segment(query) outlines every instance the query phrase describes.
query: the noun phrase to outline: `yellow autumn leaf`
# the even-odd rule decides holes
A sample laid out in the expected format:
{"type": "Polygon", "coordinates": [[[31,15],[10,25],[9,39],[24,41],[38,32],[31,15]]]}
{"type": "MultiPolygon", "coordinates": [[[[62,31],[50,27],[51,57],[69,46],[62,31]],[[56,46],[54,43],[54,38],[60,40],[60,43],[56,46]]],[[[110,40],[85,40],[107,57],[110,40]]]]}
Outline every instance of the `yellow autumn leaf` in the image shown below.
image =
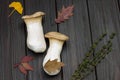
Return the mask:
{"type": "Polygon", "coordinates": [[[12,2],[9,6],[9,8],[14,8],[14,9],[10,14],[9,16],[11,16],[15,10],[20,14],[24,13],[23,12],[23,8],[21,3],[19,2],[12,2]]]}

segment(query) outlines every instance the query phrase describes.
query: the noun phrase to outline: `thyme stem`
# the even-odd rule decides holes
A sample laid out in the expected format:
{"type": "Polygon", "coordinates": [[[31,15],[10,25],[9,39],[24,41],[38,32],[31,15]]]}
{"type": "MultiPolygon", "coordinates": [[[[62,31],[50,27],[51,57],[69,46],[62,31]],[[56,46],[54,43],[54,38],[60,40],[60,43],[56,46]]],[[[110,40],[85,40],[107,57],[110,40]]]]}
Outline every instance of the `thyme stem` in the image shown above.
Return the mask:
{"type": "Polygon", "coordinates": [[[95,41],[88,52],[87,54],[86,52],[85,59],[84,57],[83,61],[78,67],[73,74],[71,80],[83,80],[81,79],[85,78],[85,76],[89,75],[93,70],[94,72],[94,67],[98,66],[96,65],[100,63],[102,59],[104,59],[106,55],[110,53],[112,50],[112,39],[114,38],[115,34],[116,33],[112,33],[109,37],[110,38],[107,42],[107,44],[103,45],[101,49],[94,55],[92,59],[89,58],[93,55],[92,54],[94,51],[99,42],[107,35],[105,34],[104,34],[96,41],[95,41]]]}

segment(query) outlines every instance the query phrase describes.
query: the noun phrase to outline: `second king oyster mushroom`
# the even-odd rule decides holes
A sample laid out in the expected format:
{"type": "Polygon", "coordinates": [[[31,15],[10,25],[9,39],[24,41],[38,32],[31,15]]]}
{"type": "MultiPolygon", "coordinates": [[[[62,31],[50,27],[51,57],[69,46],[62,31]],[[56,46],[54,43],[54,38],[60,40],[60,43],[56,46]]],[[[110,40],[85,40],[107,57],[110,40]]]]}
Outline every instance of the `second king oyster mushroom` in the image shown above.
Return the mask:
{"type": "MultiPolygon", "coordinates": [[[[49,75],[55,75],[59,73],[61,68],[57,69],[54,70],[54,66],[53,67],[52,63],[48,63],[50,64],[48,66],[47,63],[49,61],[53,62],[51,61],[57,60],[57,62],[59,62],[61,65],[60,61],[61,62],[60,56],[64,42],[69,39],[69,37],[65,35],[58,32],[49,32],[45,34],[45,37],[49,39],[49,47],[46,55],[43,61],[43,67],[45,72],[49,75]],[[54,71],[49,71],[47,70],[48,68],[53,70],[54,71]]],[[[53,64],[56,66],[57,66],[57,63],[53,64]]]]}

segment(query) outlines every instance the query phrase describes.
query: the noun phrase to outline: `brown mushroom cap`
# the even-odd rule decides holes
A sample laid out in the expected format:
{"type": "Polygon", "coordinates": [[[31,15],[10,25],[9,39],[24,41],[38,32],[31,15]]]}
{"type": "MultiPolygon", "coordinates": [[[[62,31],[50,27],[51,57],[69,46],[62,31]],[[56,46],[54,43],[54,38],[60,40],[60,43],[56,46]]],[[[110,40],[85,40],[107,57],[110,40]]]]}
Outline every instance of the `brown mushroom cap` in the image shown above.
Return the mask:
{"type": "Polygon", "coordinates": [[[23,19],[34,18],[39,17],[43,15],[46,15],[44,14],[46,13],[42,12],[38,11],[40,12],[35,12],[34,14],[30,15],[26,15],[21,18],[23,19]]]}
{"type": "Polygon", "coordinates": [[[57,32],[49,32],[45,34],[45,37],[48,38],[52,38],[60,40],[65,41],[69,39],[69,37],[61,33],[57,32]]]}

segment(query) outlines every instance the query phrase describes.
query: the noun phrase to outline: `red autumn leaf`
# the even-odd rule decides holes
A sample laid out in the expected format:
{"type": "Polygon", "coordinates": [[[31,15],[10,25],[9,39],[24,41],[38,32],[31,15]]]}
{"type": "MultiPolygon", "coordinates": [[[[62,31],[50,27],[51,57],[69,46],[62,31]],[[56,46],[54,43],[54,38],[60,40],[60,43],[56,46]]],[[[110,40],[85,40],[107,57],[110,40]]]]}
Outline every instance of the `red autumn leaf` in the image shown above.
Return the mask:
{"type": "Polygon", "coordinates": [[[21,63],[24,63],[29,62],[33,60],[33,57],[29,56],[25,56],[21,59],[21,63]]]}
{"type": "Polygon", "coordinates": [[[18,67],[21,72],[26,75],[27,75],[27,70],[21,65],[18,66],[18,67]]]}
{"type": "Polygon", "coordinates": [[[16,64],[15,63],[13,67],[16,68],[21,64],[19,63],[16,64]]]}
{"type": "Polygon", "coordinates": [[[56,24],[57,23],[60,23],[66,20],[66,19],[70,19],[68,18],[74,14],[72,13],[74,8],[73,4],[72,6],[69,6],[66,8],[63,6],[62,10],[59,12],[58,11],[58,15],[57,19],[55,19],[56,24]]]}
{"type": "Polygon", "coordinates": [[[14,68],[18,67],[18,68],[23,74],[27,75],[27,71],[29,70],[32,71],[33,69],[31,65],[30,66],[28,62],[32,61],[33,59],[33,57],[31,56],[25,56],[21,59],[20,63],[15,64],[14,67],[14,68]]]}
{"type": "Polygon", "coordinates": [[[31,70],[32,72],[33,68],[30,64],[26,63],[22,63],[23,67],[27,70],[31,70]]]}

